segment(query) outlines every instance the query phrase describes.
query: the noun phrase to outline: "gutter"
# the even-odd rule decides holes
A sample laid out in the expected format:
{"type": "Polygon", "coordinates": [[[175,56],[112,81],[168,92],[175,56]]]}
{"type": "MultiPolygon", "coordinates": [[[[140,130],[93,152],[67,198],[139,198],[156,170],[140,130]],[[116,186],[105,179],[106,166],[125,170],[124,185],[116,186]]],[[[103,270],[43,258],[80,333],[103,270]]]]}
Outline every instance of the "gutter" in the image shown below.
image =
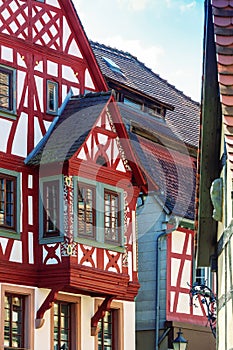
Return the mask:
{"type": "Polygon", "coordinates": [[[164,237],[176,230],[179,224],[179,221],[177,217],[172,217],[175,221],[172,227],[168,229],[166,229],[162,232],[156,237],[156,283],[155,287],[156,293],[156,297],[155,304],[156,308],[155,323],[156,321],[155,328],[155,350],[159,350],[159,344],[162,340],[159,340],[159,312],[160,292],[160,278],[159,273],[160,275],[161,261],[161,253],[160,240],[164,237]]]}

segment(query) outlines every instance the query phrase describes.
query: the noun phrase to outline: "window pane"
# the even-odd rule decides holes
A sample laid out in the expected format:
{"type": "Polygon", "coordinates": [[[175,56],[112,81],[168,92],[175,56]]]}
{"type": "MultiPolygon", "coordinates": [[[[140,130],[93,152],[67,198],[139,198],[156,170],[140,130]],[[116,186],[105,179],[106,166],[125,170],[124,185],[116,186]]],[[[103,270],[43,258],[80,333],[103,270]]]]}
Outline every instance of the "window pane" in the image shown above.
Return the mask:
{"type": "Polygon", "coordinates": [[[47,84],[47,108],[48,112],[57,112],[58,104],[57,87],[57,83],[55,82],[48,81],[47,84]]]}
{"type": "Polygon", "coordinates": [[[0,225],[10,228],[16,228],[15,222],[16,204],[16,179],[12,177],[8,177],[0,174],[0,225]]]}
{"type": "Polygon", "coordinates": [[[5,297],[5,307],[4,330],[4,346],[11,347],[20,348],[24,347],[24,313],[25,297],[20,295],[8,294],[5,297]]]}
{"type": "Polygon", "coordinates": [[[71,308],[72,304],[64,302],[56,302],[58,303],[54,303],[54,326],[56,323],[57,327],[54,327],[54,350],[61,350],[59,349],[71,350],[71,308]]]}
{"type": "Polygon", "coordinates": [[[113,350],[113,323],[112,325],[113,317],[113,312],[115,312],[111,310],[111,311],[106,312],[104,318],[99,321],[98,326],[99,330],[98,335],[98,350],[105,350],[103,349],[113,350]]]}
{"type": "Polygon", "coordinates": [[[47,182],[43,184],[44,188],[43,190],[44,196],[43,201],[44,199],[44,235],[47,236],[55,236],[59,235],[59,182],[60,181],[57,180],[53,181],[47,182]]]}
{"type": "Polygon", "coordinates": [[[105,216],[105,240],[118,243],[120,242],[119,232],[120,220],[120,213],[119,196],[117,193],[105,191],[105,216]]]}
{"type": "Polygon", "coordinates": [[[85,184],[79,183],[78,186],[78,202],[77,207],[78,211],[77,215],[78,219],[78,235],[81,236],[85,236],[90,238],[94,238],[95,236],[95,188],[87,185],[85,184]]]}
{"type": "Polygon", "coordinates": [[[12,87],[12,71],[2,68],[0,68],[0,107],[6,109],[11,110],[12,108],[12,98],[13,94],[12,87]]]}

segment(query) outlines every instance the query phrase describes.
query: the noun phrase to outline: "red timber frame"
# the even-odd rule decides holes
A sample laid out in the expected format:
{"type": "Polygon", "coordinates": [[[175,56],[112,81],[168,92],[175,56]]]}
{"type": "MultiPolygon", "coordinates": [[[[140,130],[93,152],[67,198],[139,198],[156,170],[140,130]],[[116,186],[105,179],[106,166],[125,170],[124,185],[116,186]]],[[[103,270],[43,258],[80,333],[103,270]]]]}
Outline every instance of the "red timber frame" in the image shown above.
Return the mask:
{"type": "MultiPolygon", "coordinates": [[[[114,103],[114,99],[112,95],[108,102],[103,108],[85,141],[69,160],[63,164],[64,191],[67,202],[67,218],[64,230],[64,241],[51,245],[44,244],[40,245],[38,272],[40,277],[38,282],[40,287],[56,289],[57,284],[63,284],[63,291],[88,294],[110,298],[114,296],[119,299],[133,301],[138,291],[139,286],[137,272],[137,263],[136,240],[132,243],[132,236],[135,232],[135,218],[132,213],[136,211],[137,199],[141,188],[146,188],[146,184],[141,171],[137,164],[133,153],[118,110],[114,103]],[[89,181],[93,181],[115,188],[119,184],[126,195],[125,199],[127,206],[124,210],[124,222],[127,222],[127,228],[124,232],[124,246],[119,251],[104,245],[99,245],[92,241],[84,243],[74,237],[74,226],[71,218],[74,217],[73,208],[74,200],[73,196],[75,184],[74,182],[78,177],[89,181]],[[124,144],[124,150],[127,150],[127,156],[119,153],[116,159],[112,154],[118,137],[120,144],[124,144]],[[116,170],[122,158],[126,157],[124,161],[127,166],[125,172],[116,170]],[[106,166],[97,165],[96,161],[99,155],[106,156],[106,166]],[[106,136],[108,139],[104,145],[99,143],[98,134],[106,136]],[[112,126],[112,130],[106,129],[106,117],[112,126]],[[79,153],[83,150],[85,154],[85,160],[78,158],[79,153]],[[51,265],[47,264],[49,259],[55,259],[57,263],[51,265]],[[107,149],[111,149],[111,160],[107,158],[107,149]],[[60,246],[61,256],[56,255],[60,246]],[[135,170],[134,177],[131,167],[131,163],[135,170]],[[128,264],[129,255],[133,265],[128,264]],[[44,259],[43,252],[47,254],[44,259]],[[97,147],[99,151],[94,152],[97,147]],[[93,147],[94,142],[97,146],[93,147]]],[[[40,175],[47,178],[60,173],[61,165],[55,164],[51,167],[40,167],[40,175]]]]}
{"type": "Polygon", "coordinates": [[[166,317],[167,321],[174,321],[192,323],[204,326],[207,326],[206,312],[203,305],[200,300],[199,307],[199,313],[195,312],[195,307],[191,302],[189,293],[193,282],[192,280],[193,276],[193,264],[194,242],[194,231],[192,230],[179,227],[179,228],[167,237],[167,286],[166,309],[166,317]],[[180,241],[180,247],[179,252],[172,249],[172,241],[175,235],[180,232],[184,234],[184,239],[180,241]],[[179,267],[177,272],[176,270],[176,286],[172,285],[172,274],[171,269],[174,265],[174,261],[179,261],[179,267]],[[179,302],[182,295],[186,303],[184,308],[185,312],[180,311],[178,307],[179,302]],[[187,262],[190,270],[188,271],[184,268],[187,262]],[[173,293],[173,298],[170,297],[173,293]]]}

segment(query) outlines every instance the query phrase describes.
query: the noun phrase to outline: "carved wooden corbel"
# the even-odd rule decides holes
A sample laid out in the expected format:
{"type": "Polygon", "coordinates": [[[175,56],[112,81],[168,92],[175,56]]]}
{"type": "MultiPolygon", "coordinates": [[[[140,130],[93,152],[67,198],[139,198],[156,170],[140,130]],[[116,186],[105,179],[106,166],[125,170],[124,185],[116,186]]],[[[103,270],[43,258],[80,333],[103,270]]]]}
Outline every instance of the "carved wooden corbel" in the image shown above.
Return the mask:
{"type": "Polygon", "coordinates": [[[91,336],[96,336],[98,332],[98,330],[97,328],[99,320],[105,316],[106,311],[109,311],[110,309],[111,303],[115,296],[107,296],[102,303],[98,308],[98,309],[94,315],[91,319],[91,336]]]}
{"type": "Polygon", "coordinates": [[[43,317],[44,317],[45,312],[51,308],[54,301],[55,300],[60,289],[60,287],[56,288],[53,288],[48,295],[38,310],[36,315],[35,324],[35,328],[37,329],[42,327],[45,321],[43,317]]]}

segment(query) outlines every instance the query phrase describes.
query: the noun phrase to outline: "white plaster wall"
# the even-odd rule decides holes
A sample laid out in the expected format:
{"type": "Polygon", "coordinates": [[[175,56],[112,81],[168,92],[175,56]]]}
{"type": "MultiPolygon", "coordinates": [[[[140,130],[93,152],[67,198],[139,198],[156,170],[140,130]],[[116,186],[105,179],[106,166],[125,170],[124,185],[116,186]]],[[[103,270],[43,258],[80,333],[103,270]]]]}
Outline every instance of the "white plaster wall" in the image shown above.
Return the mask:
{"type": "MultiPolygon", "coordinates": [[[[50,310],[48,310],[47,312],[46,310],[44,317],[45,321],[44,326],[38,329],[35,329],[34,338],[34,343],[35,345],[34,350],[50,350],[50,331],[51,333],[50,326],[50,310]]],[[[35,312],[34,319],[36,319],[36,313],[49,293],[51,291],[47,289],[36,289],[35,298],[35,312]]]]}
{"type": "Polygon", "coordinates": [[[90,350],[94,350],[95,344],[95,337],[91,337],[91,318],[94,314],[94,298],[93,298],[86,296],[82,296],[81,301],[81,350],[90,349],[90,350]]]}
{"type": "MultiPolygon", "coordinates": [[[[95,310],[95,299],[88,296],[78,295],[76,296],[81,298],[81,350],[95,350],[95,337],[91,336],[91,318],[94,314],[95,310]]],[[[123,318],[124,350],[135,350],[135,303],[131,302],[117,301],[123,304],[123,318]]],[[[44,324],[40,329],[35,329],[35,323],[33,324],[34,338],[34,350],[50,350],[50,340],[51,336],[50,317],[51,313],[50,310],[47,310],[44,315],[44,324]]],[[[51,289],[41,289],[32,287],[31,289],[35,291],[35,306],[33,318],[35,322],[37,311],[40,307],[48,295],[51,289]]],[[[1,283],[0,285],[0,292],[1,290],[1,283]]]]}
{"type": "Polygon", "coordinates": [[[124,302],[124,307],[123,305],[124,311],[124,350],[135,350],[135,303],[133,302],[124,302]]]}

